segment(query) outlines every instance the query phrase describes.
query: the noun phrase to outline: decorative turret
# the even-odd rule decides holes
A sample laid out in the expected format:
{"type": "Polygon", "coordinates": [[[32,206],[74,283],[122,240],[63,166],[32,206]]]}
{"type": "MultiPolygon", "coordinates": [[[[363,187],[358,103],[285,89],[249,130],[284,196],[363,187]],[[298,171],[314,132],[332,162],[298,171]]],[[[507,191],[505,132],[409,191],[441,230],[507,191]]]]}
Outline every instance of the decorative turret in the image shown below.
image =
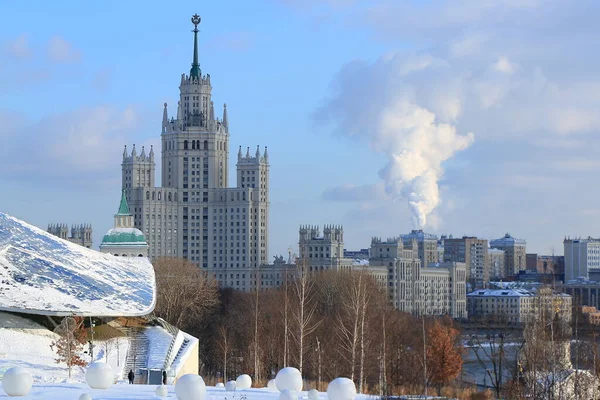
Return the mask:
{"type": "Polygon", "coordinates": [[[127,151],[127,147],[125,144],[123,155],[123,159],[124,161],[127,157],[128,156],[127,151]]]}
{"type": "Polygon", "coordinates": [[[137,156],[136,147],[135,149],[135,144],[133,144],[132,157],[133,158],[134,158],[137,156]]]}
{"type": "Polygon", "coordinates": [[[264,157],[265,161],[268,162],[268,155],[267,146],[265,146],[264,157]]]}
{"type": "Polygon", "coordinates": [[[214,107],[214,103],[212,100],[210,103],[210,110],[209,119],[211,122],[215,120],[214,107]]]}
{"type": "Polygon", "coordinates": [[[241,161],[242,157],[242,151],[241,146],[239,146],[238,157],[238,162],[241,161]]]}
{"type": "Polygon", "coordinates": [[[201,73],[198,60],[198,43],[197,38],[198,34],[198,30],[197,25],[201,22],[201,18],[196,14],[194,14],[191,19],[191,21],[194,25],[194,50],[192,67],[190,71],[190,80],[196,80],[194,79],[201,80],[201,73]]]}
{"type": "Polygon", "coordinates": [[[142,150],[140,156],[140,158],[145,159],[146,157],[145,150],[144,146],[142,146],[142,150]]]}
{"type": "Polygon", "coordinates": [[[257,145],[256,153],[255,156],[258,161],[260,158],[260,152],[259,145],[257,145]]]}
{"type": "Polygon", "coordinates": [[[151,149],[149,154],[150,160],[151,161],[153,162],[154,160],[154,156],[153,145],[151,145],[151,149]]]}
{"type": "Polygon", "coordinates": [[[246,158],[250,158],[249,147],[247,147],[247,149],[246,158]]]}
{"type": "Polygon", "coordinates": [[[168,115],[167,108],[167,104],[165,101],[164,106],[163,115],[162,128],[162,132],[165,133],[166,129],[166,128],[168,125],[168,115]]]}
{"type": "Polygon", "coordinates": [[[227,106],[225,102],[223,112],[223,118],[222,122],[223,126],[227,129],[225,130],[228,131],[228,123],[227,106]]]}

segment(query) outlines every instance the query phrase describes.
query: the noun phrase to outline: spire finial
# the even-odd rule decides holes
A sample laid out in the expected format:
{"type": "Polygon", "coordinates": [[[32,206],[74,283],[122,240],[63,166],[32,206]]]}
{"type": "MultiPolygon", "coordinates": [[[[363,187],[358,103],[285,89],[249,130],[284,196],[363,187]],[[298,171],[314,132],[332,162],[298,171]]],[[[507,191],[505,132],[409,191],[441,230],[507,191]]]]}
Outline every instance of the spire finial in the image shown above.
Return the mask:
{"type": "Polygon", "coordinates": [[[197,40],[198,30],[198,26],[201,21],[199,14],[194,14],[191,19],[191,21],[194,25],[194,30],[191,32],[194,32],[194,47],[193,60],[192,67],[190,71],[190,80],[195,80],[193,78],[200,79],[200,71],[198,59],[198,45],[197,40]]]}
{"type": "Polygon", "coordinates": [[[222,123],[224,127],[228,130],[228,119],[227,108],[227,104],[225,103],[223,107],[223,116],[222,123]]]}

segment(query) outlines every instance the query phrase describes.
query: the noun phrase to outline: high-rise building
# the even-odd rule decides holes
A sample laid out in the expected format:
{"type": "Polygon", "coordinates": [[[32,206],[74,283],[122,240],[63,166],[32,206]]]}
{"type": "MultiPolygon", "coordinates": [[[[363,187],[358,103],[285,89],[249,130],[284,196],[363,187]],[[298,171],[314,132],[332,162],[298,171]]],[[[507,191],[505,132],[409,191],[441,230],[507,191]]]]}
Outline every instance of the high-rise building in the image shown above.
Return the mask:
{"type": "Polygon", "coordinates": [[[230,144],[229,120],[227,106],[223,106],[222,119],[215,116],[210,75],[201,73],[198,54],[198,26],[201,18],[195,14],[192,18],[194,39],[192,68],[188,74],[182,74],[179,84],[179,98],[176,117],[169,117],[166,102],[163,109],[161,140],[161,187],[155,187],[155,157],[153,148],[147,155],[143,146],[139,156],[134,144],[131,154],[125,148],[122,164],[122,184],[137,228],[143,232],[148,242],[150,258],[165,257],[180,257],[190,260],[224,287],[249,290],[257,285],[257,270],[260,265],[267,264],[269,236],[269,159],[266,147],[263,152],[258,148],[251,154],[249,147],[243,153],[240,145],[237,156],[237,185],[231,189],[228,184],[230,144]]]}
{"type": "Polygon", "coordinates": [[[372,238],[369,263],[369,268],[387,268],[388,276],[387,290],[390,302],[399,310],[417,315],[449,315],[454,318],[466,318],[466,277],[465,264],[455,262],[429,264],[428,268],[421,265],[418,248],[418,239],[414,236],[410,241],[404,237],[383,239],[379,238],[372,238]]]}
{"type": "Polygon", "coordinates": [[[505,252],[505,276],[509,276],[518,275],[520,271],[526,270],[526,241],[523,239],[518,239],[513,237],[507,232],[504,237],[490,241],[490,247],[502,250],[505,252]]]}
{"type": "Polygon", "coordinates": [[[491,248],[487,249],[490,274],[490,279],[493,280],[502,279],[505,275],[505,265],[504,267],[505,259],[505,252],[502,250],[491,248]]]}
{"type": "Polygon", "coordinates": [[[344,257],[343,227],[339,226],[325,225],[323,228],[323,235],[321,235],[319,226],[301,226],[299,230],[299,262],[305,262],[310,271],[319,271],[330,270],[341,271],[343,270],[350,271],[353,264],[353,259],[344,257]]]}
{"type": "Polygon", "coordinates": [[[57,224],[48,224],[47,232],[52,234],[60,238],[80,245],[87,248],[92,248],[93,243],[92,240],[92,226],[89,224],[84,224],[72,225],[69,236],[69,230],[68,225],[63,223],[57,224]]]}
{"type": "Polygon", "coordinates": [[[464,236],[461,238],[446,238],[444,241],[444,256],[443,260],[447,262],[457,262],[466,263],[467,281],[475,288],[480,288],[485,286],[489,282],[490,272],[488,254],[488,241],[484,239],[479,239],[475,237],[470,237],[464,236]]]}
{"type": "Polygon", "coordinates": [[[422,266],[426,267],[430,264],[439,262],[438,253],[438,239],[437,235],[426,233],[421,230],[412,230],[411,233],[402,235],[401,238],[404,243],[410,245],[410,244],[414,238],[417,242],[418,246],[418,255],[421,262],[422,266]]]}
{"type": "Polygon", "coordinates": [[[148,245],[142,232],[134,227],[134,223],[133,216],[130,212],[127,202],[124,189],[123,191],[118,211],[114,216],[114,227],[107,232],[104,236],[99,250],[103,253],[113,254],[114,256],[131,257],[148,257],[148,245]]]}
{"type": "Polygon", "coordinates": [[[580,278],[584,278],[597,281],[600,280],[600,239],[588,237],[587,239],[574,239],[566,238],[564,241],[564,263],[565,281],[574,280],[580,278]]]}

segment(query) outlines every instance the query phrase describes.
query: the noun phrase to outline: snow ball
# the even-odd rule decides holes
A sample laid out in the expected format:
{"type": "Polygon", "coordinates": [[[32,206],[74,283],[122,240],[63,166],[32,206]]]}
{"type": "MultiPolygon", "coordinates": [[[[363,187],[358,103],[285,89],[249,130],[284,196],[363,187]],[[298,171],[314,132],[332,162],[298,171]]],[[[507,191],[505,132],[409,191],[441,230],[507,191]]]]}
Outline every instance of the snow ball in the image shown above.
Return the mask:
{"type": "Polygon", "coordinates": [[[327,395],[329,400],[354,400],[356,393],[356,389],[355,385],[353,381],[347,378],[340,377],[335,379],[329,383],[327,390],[327,395]]]}
{"type": "Polygon", "coordinates": [[[2,387],[8,396],[24,396],[28,394],[32,386],[33,379],[28,369],[21,367],[14,367],[7,370],[4,374],[2,380],[2,387]]]}
{"type": "Polygon", "coordinates": [[[303,383],[301,374],[299,370],[295,368],[291,367],[287,367],[280,370],[277,374],[275,380],[277,389],[280,391],[287,389],[299,392],[302,390],[303,383]]]}
{"type": "Polygon", "coordinates": [[[319,394],[318,390],[314,389],[311,389],[307,394],[308,400],[318,400],[319,398],[319,394]]]}
{"type": "Polygon", "coordinates": [[[247,389],[251,388],[252,384],[252,380],[250,376],[246,374],[243,374],[238,377],[236,381],[236,385],[237,389],[247,389]]]}
{"type": "Polygon", "coordinates": [[[298,395],[296,391],[287,389],[285,389],[280,393],[279,398],[279,400],[298,400],[298,395]]]}
{"type": "Polygon", "coordinates": [[[92,389],[107,389],[113,384],[114,378],[112,368],[107,364],[103,362],[93,362],[87,368],[85,377],[88,384],[92,389]]]}
{"type": "Polygon", "coordinates": [[[227,391],[235,391],[236,389],[236,381],[228,381],[225,385],[226,392],[227,391]]]}
{"type": "Polygon", "coordinates": [[[79,396],[79,400],[92,400],[91,394],[90,396],[88,393],[84,393],[79,396]]]}
{"type": "Polygon", "coordinates": [[[204,381],[202,377],[198,375],[194,374],[187,374],[182,376],[176,381],[175,388],[175,392],[177,399],[182,400],[203,400],[206,396],[206,386],[204,381]]]}
{"type": "Polygon", "coordinates": [[[224,384],[222,382],[218,382],[215,386],[217,388],[224,388],[224,384]]]}
{"type": "Polygon", "coordinates": [[[276,391],[277,389],[276,383],[275,379],[272,379],[268,381],[267,387],[269,390],[276,391]]]}
{"type": "Polygon", "coordinates": [[[164,385],[160,385],[159,387],[158,385],[155,391],[156,396],[161,397],[167,397],[168,393],[168,390],[166,386],[164,385]]]}

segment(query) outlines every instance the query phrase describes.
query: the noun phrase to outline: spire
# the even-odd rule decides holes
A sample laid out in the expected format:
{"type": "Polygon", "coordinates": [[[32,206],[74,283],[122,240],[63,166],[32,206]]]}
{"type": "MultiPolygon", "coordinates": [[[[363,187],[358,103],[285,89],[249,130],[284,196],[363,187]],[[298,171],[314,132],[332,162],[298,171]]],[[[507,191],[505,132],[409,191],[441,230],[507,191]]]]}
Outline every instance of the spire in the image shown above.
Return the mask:
{"type": "Polygon", "coordinates": [[[265,146],[264,157],[265,161],[268,161],[268,155],[267,146],[265,146]]]}
{"type": "Polygon", "coordinates": [[[153,145],[151,145],[151,147],[149,155],[151,161],[155,160],[154,159],[154,156],[153,145]]]}
{"type": "Polygon", "coordinates": [[[246,158],[250,158],[249,147],[247,147],[247,149],[246,158]]]}
{"type": "Polygon", "coordinates": [[[117,215],[130,215],[130,213],[127,201],[126,199],[125,190],[122,190],[122,195],[119,208],[117,215]]]}
{"type": "Polygon", "coordinates": [[[227,106],[225,102],[223,112],[223,118],[222,123],[225,127],[227,131],[228,129],[228,121],[227,110],[227,106]]]}
{"type": "Polygon", "coordinates": [[[163,115],[163,119],[162,123],[163,133],[165,132],[165,128],[167,127],[168,123],[168,117],[167,104],[165,101],[164,106],[163,115]]]}
{"type": "Polygon", "coordinates": [[[128,155],[127,152],[127,148],[125,144],[123,155],[123,160],[125,160],[126,159],[128,155]]]}
{"type": "Polygon", "coordinates": [[[192,80],[196,79],[200,80],[200,70],[198,60],[198,46],[197,39],[198,29],[197,27],[201,20],[198,14],[194,14],[191,19],[191,21],[194,25],[194,50],[192,67],[190,71],[190,79],[192,80]]]}
{"type": "Polygon", "coordinates": [[[210,112],[209,119],[211,122],[214,121],[215,117],[214,110],[214,103],[215,102],[211,101],[210,106],[210,112]]]}
{"type": "Polygon", "coordinates": [[[241,146],[239,146],[238,157],[238,161],[240,161],[242,157],[242,151],[241,146]]]}
{"type": "Polygon", "coordinates": [[[140,156],[143,160],[146,157],[145,150],[144,146],[142,146],[142,150],[140,156]]]}
{"type": "Polygon", "coordinates": [[[180,121],[180,124],[183,120],[182,109],[181,105],[181,101],[178,101],[177,116],[177,120],[180,121]]]}
{"type": "Polygon", "coordinates": [[[257,160],[260,160],[260,154],[259,145],[257,145],[256,153],[255,156],[257,160]]]}
{"type": "Polygon", "coordinates": [[[132,156],[134,159],[137,155],[136,148],[135,149],[135,145],[134,143],[132,152],[132,156]]]}

